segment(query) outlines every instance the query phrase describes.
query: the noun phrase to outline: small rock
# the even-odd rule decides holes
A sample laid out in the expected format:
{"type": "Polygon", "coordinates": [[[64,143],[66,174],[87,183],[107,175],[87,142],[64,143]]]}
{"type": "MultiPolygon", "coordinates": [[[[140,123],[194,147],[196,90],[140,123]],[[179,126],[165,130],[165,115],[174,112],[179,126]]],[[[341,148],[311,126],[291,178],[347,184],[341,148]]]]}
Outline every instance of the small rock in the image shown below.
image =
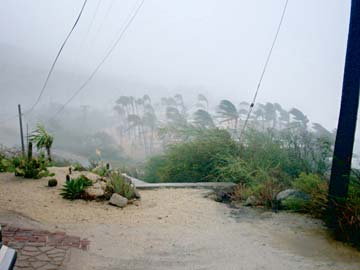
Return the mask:
{"type": "Polygon", "coordinates": [[[107,186],[106,182],[105,181],[101,181],[99,182],[102,189],[105,190],[106,190],[107,186]]]}
{"type": "Polygon", "coordinates": [[[133,189],[134,195],[136,199],[141,199],[141,196],[139,192],[134,185],[133,189]]]}
{"type": "Polygon", "coordinates": [[[248,197],[244,204],[244,206],[255,206],[257,202],[257,198],[254,196],[252,195],[248,197]]]}
{"type": "Polygon", "coordinates": [[[295,198],[299,199],[308,200],[310,199],[310,196],[307,194],[298,190],[294,189],[287,189],[277,194],[276,199],[276,200],[280,202],[285,200],[291,197],[291,198],[295,198]]]}
{"type": "Polygon", "coordinates": [[[122,208],[126,206],[128,202],[128,199],[116,193],[114,193],[111,197],[109,203],[112,205],[117,206],[122,208]]]}
{"type": "Polygon", "coordinates": [[[99,197],[103,197],[105,193],[105,192],[102,188],[100,184],[99,185],[95,185],[98,184],[99,183],[95,183],[94,185],[89,187],[85,189],[85,193],[90,197],[98,198],[99,197]]]}
{"type": "Polygon", "coordinates": [[[224,186],[220,186],[215,188],[214,191],[215,196],[215,201],[222,202],[227,202],[231,201],[232,193],[233,195],[235,187],[236,185],[234,184],[232,185],[231,186],[229,182],[228,185],[224,186]]]}

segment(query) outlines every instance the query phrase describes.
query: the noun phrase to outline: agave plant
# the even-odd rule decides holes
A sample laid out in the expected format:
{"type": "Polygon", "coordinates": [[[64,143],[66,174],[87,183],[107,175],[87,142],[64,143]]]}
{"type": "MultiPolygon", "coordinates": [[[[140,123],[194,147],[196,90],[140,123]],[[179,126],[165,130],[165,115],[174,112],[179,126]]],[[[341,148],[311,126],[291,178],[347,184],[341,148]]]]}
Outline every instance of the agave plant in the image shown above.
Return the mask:
{"type": "Polygon", "coordinates": [[[84,194],[85,188],[91,186],[92,186],[92,181],[83,175],[79,177],[66,182],[62,189],[62,192],[59,194],[65,199],[73,200],[77,199],[81,199],[84,194]]]}
{"type": "Polygon", "coordinates": [[[42,149],[46,149],[46,151],[48,156],[48,160],[51,161],[51,149],[54,139],[54,137],[46,131],[45,127],[43,125],[39,124],[38,123],[37,128],[30,136],[30,141],[35,143],[38,150],[42,149]]]}

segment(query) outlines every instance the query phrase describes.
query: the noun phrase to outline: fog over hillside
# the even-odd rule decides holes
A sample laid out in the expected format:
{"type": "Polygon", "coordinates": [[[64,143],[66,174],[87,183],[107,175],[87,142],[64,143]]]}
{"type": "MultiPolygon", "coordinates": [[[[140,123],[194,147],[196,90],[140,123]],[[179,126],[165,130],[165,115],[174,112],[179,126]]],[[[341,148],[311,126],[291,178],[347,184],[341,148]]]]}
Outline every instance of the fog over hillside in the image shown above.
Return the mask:
{"type": "MultiPolygon", "coordinates": [[[[229,99],[237,103],[251,100],[281,14],[283,1],[221,1],[217,0],[185,1],[148,0],[145,4],[112,55],[104,64],[94,78],[68,106],[78,109],[80,105],[88,105],[108,115],[112,115],[115,100],[124,95],[140,97],[148,93],[154,100],[181,93],[187,103],[192,104],[199,93],[207,95],[213,110],[221,99],[229,99]]],[[[335,129],[339,110],[349,13],[348,1],[328,0],[316,1],[306,0],[291,2],[258,97],[258,103],[276,102],[288,109],[295,107],[300,109],[314,122],[320,123],[330,130],[335,129]]],[[[26,109],[35,101],[58,49],[80,10],[82,0],[44,1],[4,0],[0,12],[0,112],[0,120],[16,113],[18,102],[26,109]]],[[[66,45],[37,109],[39,113],[53,103],[62,104],[71,96],[86,79],[102,58],[118,34],[126,19],[138,2],[131,0],[117,1],[111,6],[111,1],[104,0],[96,11],[96,1],[89,1],[77,29],[66,45]]],[[[16,126],[16,121],[7,125],[16,126]]]]}

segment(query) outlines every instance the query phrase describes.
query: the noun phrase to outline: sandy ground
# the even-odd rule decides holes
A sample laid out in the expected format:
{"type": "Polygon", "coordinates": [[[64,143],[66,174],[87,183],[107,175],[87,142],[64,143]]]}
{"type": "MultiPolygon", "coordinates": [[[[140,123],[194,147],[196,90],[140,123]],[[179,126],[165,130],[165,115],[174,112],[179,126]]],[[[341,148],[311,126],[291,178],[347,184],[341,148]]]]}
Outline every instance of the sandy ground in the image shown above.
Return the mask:
{"type": "MultiPolygon", "coordinates": [[[[34,180],[25,180],[16,178],[11,174],[0,174],[0,221],[13,223],[26,226],[60,230],[89,239],[91,243],[89,252],[73,250],[67,268],[72,270],[85,269],[145,269],[269,269],[286,270],[290,269],[345,270],[360,269],[360,253],[355,250],[340,243],[330,240],[320,222],[300,215],[283,213],[277,214],[242,208],[232,208],[204,197],[208,191],[191,189],[166,189],[141,191],[142,201],[122,209],[112,207],[104,202],[66,201],[59,196],[60,187],[48,188],[46,179],[34,180]]],[[[66,169],[54,168],[57,180],[64,183],[66,169]]]]}

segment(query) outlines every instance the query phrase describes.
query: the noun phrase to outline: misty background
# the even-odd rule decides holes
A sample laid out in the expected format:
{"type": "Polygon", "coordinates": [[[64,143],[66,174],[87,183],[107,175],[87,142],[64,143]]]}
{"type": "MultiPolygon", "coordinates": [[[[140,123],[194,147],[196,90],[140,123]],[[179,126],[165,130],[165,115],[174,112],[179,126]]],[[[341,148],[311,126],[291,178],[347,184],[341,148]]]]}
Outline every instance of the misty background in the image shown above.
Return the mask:
{"type": "MultiPolygon", "coordinates": [[[[154,100],[180,93],[188,103],[194,103],[199,92],[207,96],[213,109],[223,99],[229,99],[237,103],[244,101],[251,101],[282,12],[284,0],[249,0],[245,1],[229,0],[184,0],[178,1],[147,0],[116,49],[90,83],[66,108],[59,118],[69,116],[70,111],[88,104],[94,116],[88,116],[87,121],[97,121],[96,115],[101,114],[108,116],[110,122],[98,124],[98,128],[107,128],[115,114],[113,109],[115,101],[121,96],[128,95],[137,96],[150,95],[154,100]]],[[[257,102],[276,102],[288,109],[295,107],[301,109],[312,122],[318,122],[330,130],[336,128],[340,103],[350,7],[350,1],[326,0],[290,1],[278,40],[261,87],[257,102]]],[[[2,0],[0,10],[0,121],[17,114],[17,104],[21,104],[25,110],[33,104],[38,96],[50,66],[60,46],[78,14],[83,1],[77,0],[48,1],[44,0],[2,0]]],[[[31,127],[35,126],[38,117],[51,114],[52,104],[63,104],[89,76],[116,38],[130,13],[134,10],[139,1],[131,0],[89,0],[78,26],[65,47],[48,85],[33,117],[25,120],[31,127]]],[[[1,124],[0,141],[7,144],[20,144],[17,137],[5,133],[4,127],[17,127],[18,123],[16,119],[1,124]]],[[[359,153],[360,142],[357,135],[356,148],[359,153]]]]}

